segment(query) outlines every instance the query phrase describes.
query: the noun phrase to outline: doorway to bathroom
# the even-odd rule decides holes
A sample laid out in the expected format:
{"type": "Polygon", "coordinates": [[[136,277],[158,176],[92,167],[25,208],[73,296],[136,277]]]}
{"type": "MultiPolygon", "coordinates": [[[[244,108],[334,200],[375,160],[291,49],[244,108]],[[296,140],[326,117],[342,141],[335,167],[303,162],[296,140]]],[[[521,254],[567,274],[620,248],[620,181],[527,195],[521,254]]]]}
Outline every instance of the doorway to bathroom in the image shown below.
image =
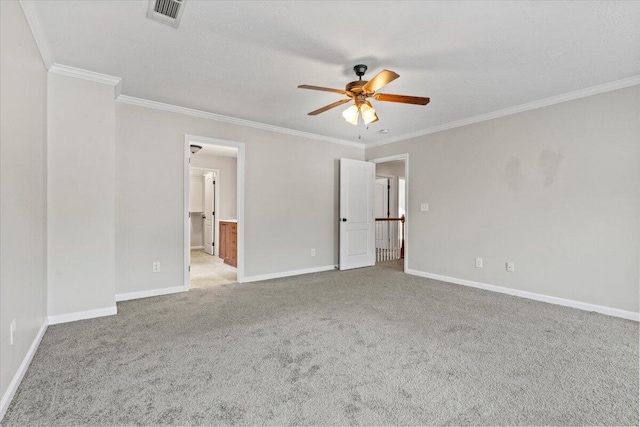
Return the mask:
{"type": "Polygon", "coordinates": [[[229,248],[230,242],[228,232],[230,223],[237,227],[237,148],[194,143],[189,146],[190,153],[189,162],[188,216],[189,234],[189,288],[195,288],[235,283],[237,279],[237,257],[232,257],[229,248]]]}

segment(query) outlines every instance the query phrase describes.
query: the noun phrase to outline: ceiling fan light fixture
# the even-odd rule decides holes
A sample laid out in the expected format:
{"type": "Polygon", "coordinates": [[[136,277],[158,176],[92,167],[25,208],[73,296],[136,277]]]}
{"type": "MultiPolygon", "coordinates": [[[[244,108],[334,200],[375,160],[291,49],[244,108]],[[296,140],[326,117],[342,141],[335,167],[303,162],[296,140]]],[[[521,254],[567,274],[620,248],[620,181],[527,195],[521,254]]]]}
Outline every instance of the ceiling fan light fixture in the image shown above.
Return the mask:
{"type": "Polygon", "coordinates": [[[308,113],[309,116],[314,116],[349,102],[353,100],[354,104],[341,113],[347,122],[358,127],[360,115],[362,115],[362,119],[366,126],[379,120],[376,111],[367,99],[370,98],[377,101],[419,105],[425,106],[430,102],[430,98],[392,94],[379,93],[380,89],[400,77],[397,73],[384,69],[369,80],[361,80],[367,69],[367,66],[363,64],[354,65],[354,71],[359,80],[350,82],[346,85],[344,90],[317,86],[305,85],[299,85],[298,88],[337,93],[347,97],[338,101],[308,113]]]}
{"type": "Polygon", "coordinates": [[[367,101],[361,105],[360,109],[364,123],[367,125],[371,123],[378,121],[378,117],[375,110],[371,104],[367,101]]]}
{"type": "Polygon", "coordinates": [[[346,121],[351,124],[353,125],[357,125],[358,123],[359,110],[358,106],[354,104],[345,110],[344,110],[342,114],[346,121]]]}

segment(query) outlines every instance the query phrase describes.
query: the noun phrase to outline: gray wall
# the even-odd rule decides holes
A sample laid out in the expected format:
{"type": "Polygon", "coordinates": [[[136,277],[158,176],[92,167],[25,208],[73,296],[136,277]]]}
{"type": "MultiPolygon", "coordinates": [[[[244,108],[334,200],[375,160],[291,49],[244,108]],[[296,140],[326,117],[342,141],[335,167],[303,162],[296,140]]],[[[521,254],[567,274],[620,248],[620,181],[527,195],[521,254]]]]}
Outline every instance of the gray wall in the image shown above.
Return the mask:
{"type": "Polygon", "coordinates": [[[376,174],[379,174],[387,176],[404,177],[405,173],[405,167],[404,160],[396,160],[394,161],[390,161],[382,163],[376,163],[376,174]]]}
{"type": "Polygon", "coordinates": [[[364,149],[334,144],[283,134],[130,105],[116,103],[116,272],[117,294],[179,286],[183,285],[183,154],[185,134],[246,143],[245,206],[245,277],[332,265],[338,262],[338,158],[364,159],[364,149]],[[153,274],[150,270],[153,260],[162,262],[162,272],[153,274]],[[145,185],[138,174],[157,178],[145,185]],[[310,248],[316,248],[316,257],[310,256],[310,248]]]}
{"type": "Polygon", "coordinates": [[[220,191],[219,220],[237,219],[237,158],[209,155],[199,153],[191,156],[191,166],[198,167],[216,169],[220,169],[220,185],[215,188],[220,191]]]}
{"type": "Polygon", "coordinates": [[[4,396],[39,329],[44,325],[46,318],[46,128],[47,73],[20,6],[17,2],[1,1],[0,7],[0,151],[0,396],[4,396]],[[16,319],[16,331],[14,345],[9,345],[9,326],[12,319],[16,319]]]}
{"type": "Polygon", "coordinates": [[[114,279],[115,275],[114,250],[115,245],[114,154],[114,130],[115,126],[114,99],[114,86],[49,73],[48,84],[48,271],[49,290],[48,315],[52,316],[99,309],[115,308],[114,279]]]}
{"type": "Polygon", "coordinates": [[[410,269],[637,312],[639,307],[640,163],[640,85],[580,99],[366,150],[367,159],[408,152],[409,156],[408,256],[410,269]],[[484,257],[484,269],[476,269],[473,262],[476,257],[484,257]],[[505,272],[506,261],[515,262],[515,273],[505,272]],[[429,212],[420,212],[420,202],[429,202],[429,212]]]}

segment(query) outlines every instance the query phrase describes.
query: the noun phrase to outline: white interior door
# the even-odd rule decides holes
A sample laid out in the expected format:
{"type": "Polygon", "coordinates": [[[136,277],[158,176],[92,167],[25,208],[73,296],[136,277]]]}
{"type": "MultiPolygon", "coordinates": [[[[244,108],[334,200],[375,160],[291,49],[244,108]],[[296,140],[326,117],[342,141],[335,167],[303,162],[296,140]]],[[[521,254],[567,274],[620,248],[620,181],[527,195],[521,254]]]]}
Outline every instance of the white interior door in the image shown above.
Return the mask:
{"type": "Polygon", "coordinates": [[[374,205],[375,163],[367,162],[349,159],[340,159],[340,245],[339,266],[340,270],[371,266],[375,264],[375,228],[374,205]]]}
{"type": "Polygon", "coordinates": [[[205,252],[212,255],[214,254],[214,237],[215,211],[214,207],[215,193],[215,180],[213,171],[204,175],[204,250],[205,252]]]}

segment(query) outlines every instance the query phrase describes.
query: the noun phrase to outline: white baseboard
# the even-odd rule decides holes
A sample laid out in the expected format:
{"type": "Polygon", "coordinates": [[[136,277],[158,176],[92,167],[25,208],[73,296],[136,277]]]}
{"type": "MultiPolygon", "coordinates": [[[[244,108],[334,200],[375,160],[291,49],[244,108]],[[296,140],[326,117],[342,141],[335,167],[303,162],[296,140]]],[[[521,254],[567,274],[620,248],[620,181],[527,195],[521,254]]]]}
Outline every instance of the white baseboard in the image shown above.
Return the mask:
{"type": "Polygon", "coordinates": [[[328,266],[324,266],[283,272],[260,275],[246,277],[245,276],[241,283],[253,282],[286,277],[319,272],[334,270],[338,267],[334,265],[330,265],[328,266]]]}
{"type": "Polygon", "coordinates": [[[409,274],[422,277],[476,288],[491,291],[548,303],[570,307],[588,311],[596,312],[607,315],[635,321],[640,321],[640,313],[587,303],[578,301],[518,290],[462,279],[416,270],[408,269],[405,272],[409,274]]]}
{"type": "Polygon", "coordinates": [[[204,246],[192,246],[191,245],[190,250],[195,250],[204,249],[204,246]]]}
{"type": "Polygon", "coordinates": [[[48,321],[49,325],[53,325],[62,323],[66,323],[75,321],[108,316],[117,314],[117,307],[115,306],[79,312],[70,313],[59,315],[49,316],[48,321]]]}
{"type": "Polygon", "coordinates": [[[3,418],[27,370],[44,335],[48,326],[48,322],[45,320],[38,332],[18,369],[2,398],[0,402],[0,421],[3,418]]]}
{"type": "Polygon", "coordinates": [[[158,296],[177,293],[186,291],[183,286],[176,286],[178,287],[163,288],[151,290],[119,294],[116,294],[116,300],[117,302],[150,297],[158,296]]]}

